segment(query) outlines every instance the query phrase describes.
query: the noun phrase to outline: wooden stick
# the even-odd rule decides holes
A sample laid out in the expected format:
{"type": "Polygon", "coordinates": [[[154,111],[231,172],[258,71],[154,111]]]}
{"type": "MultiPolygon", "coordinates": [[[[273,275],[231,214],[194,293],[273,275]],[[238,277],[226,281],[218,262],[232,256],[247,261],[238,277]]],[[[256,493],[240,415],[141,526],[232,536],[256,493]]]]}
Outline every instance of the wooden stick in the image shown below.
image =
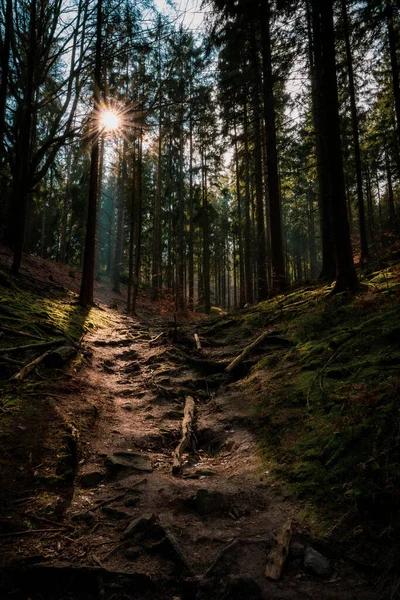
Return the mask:
{"type": "Polygon", "coordinates": [[[232,361],[226,368],[226,372],[230,372],[234,370],[251,352],[254,349],[259,345],[266,339],[270,332],[263,332],[256,340],[246,347],[244,349],[239,356],[232,361]]]}
{"type": "Polygon", "coordinates": [[[265,574],[266,577],[273,580],[279,580],[287,557],[289,552],[289,545],[292,533],[292,523],[290,518],[285,523],[283,528],[276,538],[277,542],[276,546],[271,550],[268,556],[265,574]]]}
{"type": "Polygon", "coordinates": [[[0,354],[4,354],[21,351],[24,351],[47,348],[58,345],[60,346],[64,344],[64,340],[57,339],[59,340],[54,340],[36,344],[32,344],[21,346],[8,348],[4,348],[0,349],[0,354]]]}
{"type": "Polygon", "coordinates": [[[185,449],[190,443],[192,436],[192,428],[195,415],[195,403],[192,397],[188,396],[185,401],[184,414],[182,422],[182,436],[179,444],[173,454],[172,474],[176,474],[180,472],[182,467],[182,456],[185,449]]]}
{"type": "Polygon", "coordinates": [[[194,337],[196,344],[197,350],[201,351],[202,349],[201,342],[198,334],[196,333],[195,332],[194,337]]]}
{"type": "Polygon", "coordinates": [[[163,331],[154,338],[153,337],[150,341],[149,339],[149,345],[153,345],[154,344],[163,336],[165,332],[163,331]]]}
{"type": "Polygon", "coordinates": [[[34,369],[38,365],[49,355],[51,351],[49,350],[43,354],[38,357],[26,365],[18,372],[11,377],[9,381],[21,381],[25,379],[34,369]]]}

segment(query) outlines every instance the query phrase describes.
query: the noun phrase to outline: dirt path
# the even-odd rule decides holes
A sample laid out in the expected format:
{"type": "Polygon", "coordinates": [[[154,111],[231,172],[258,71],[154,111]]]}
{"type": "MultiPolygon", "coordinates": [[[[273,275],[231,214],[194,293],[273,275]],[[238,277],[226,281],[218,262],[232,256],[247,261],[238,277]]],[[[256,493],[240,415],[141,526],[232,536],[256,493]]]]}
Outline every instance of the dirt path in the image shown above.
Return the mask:
{"type": "Polygon", "coordinates": [[[295,520],[299,509],[284,493],[275,490],[259,457],[253,432],[254,413],[236,385],[226,380],[223,366],[241,350],[241,340],[225,348],[214,338],[203,338],[205,351],[197,352],[193,338],[194,326],[176,334],[160,321],[150,324],[119,315],[111,326],[94,332],[86,338],[86,347],[92,354],[91,362],[78,375],[86,385],[88,401],[97,407],[99,415],[78,468],[72,497],[61,524],[66,530],[53,539],[55,557],[29,574],[53,591],[45,598],[121,598],[177,600],[280,598],[365,599],[373,597],[364,581],[347,561],[331,555],[332,574],[328,577],[319,578],[305,572],[300,558],[290,556],[280,582],[268,581],[264,575],[267,556],[274,544],[274,536],[290,516],[294,521],[294,541],[308,546],[309,542],[295,520]],[[172,475],[172,453],[180,439],[184,402],[188,394],[195,399],[197,414],[195,447],[185,453],[182,474],[172,475]],[[56,595],[57,585],[64,591],[56,595]]]}

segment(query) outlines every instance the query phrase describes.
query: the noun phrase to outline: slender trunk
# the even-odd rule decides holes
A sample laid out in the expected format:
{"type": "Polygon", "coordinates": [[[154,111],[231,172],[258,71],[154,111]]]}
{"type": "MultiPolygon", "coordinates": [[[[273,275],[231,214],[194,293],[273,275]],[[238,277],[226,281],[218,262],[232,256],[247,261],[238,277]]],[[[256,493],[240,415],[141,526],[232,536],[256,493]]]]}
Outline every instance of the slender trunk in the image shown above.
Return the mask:
{"type": "Polygon", "coordinates": [[[134,283],[132,299],[132,314],[136,314],[136,307],[139,288],[140,275],[141,255],[142,220],[142,161],[143,139],[143,127],[141,127],[138,143],[138,153],[137,176],[137,190],[136,219],[136,236],[135,244],[136,250],[135,254],[134,277],[134,283]]]}
{"type": "Polygon", "coordinates": [[[385,157],[387,178],[388,190],[388,206],[389,228],[394,231],[396,224],[396,217],[394,201],[394,196],[392,176],[389,154],[386,147],[385,152],[385,157]]]}
{"type": "Polygon", "coordinates": [[[178,241],[177,264],[177,279],[176,302],[176,307],[178,311],[183,310],[184,306],[184,273],[185,251],[184,228],[184,176],[183,172],[184,154],[184,137],[183,124],[184,116],[182,111],[180,117],[179,157],[179,185],[178,192],[179,196],[178,229],[178,241]]]}
{"type": "Polygon", "coordinates": [[[251,38],[253,78],[252,97],[253,119],[254,152],[255,168],[256,203],[257,217],[257,275],[258,301],[264,300],[268,297],[267,274],[266,247],[266,238],[263,191],[262,160],[261,137],[261,124],[260,105],[259,88],[260,70],[255,32],[253,29],[251,38]]]}
{"type": "Polygon", "coordinates": [[[11,239],[14,249],[12,272],[17,275],[21,264],[24,241],[27,210],[31,183],[29,168],[31,155],[35,75],[36,53],[36,38],[37,0],[32,0],[30,8],[29,25],[29,49],[27,59],[27,69],[26,86],[23,92],[23,101],[20,110],[20,126],[17,134],[16,159],[16,165],[13,182],[11,228],[12,234],[11,239]]]}
{"type": "Polygon", "coordinates": [[[208,314],[211,308],[210,293],[210,255],[209,228],[208,205],[207,172],[207,164],[204,149],[201,150],[202,172],[202,177],[203,181],[202,190],[203,227],[203,274],[204,296],[204,311],[208,314]]]}
{"type": "Polygon", "coordinates": [[[270,224],[271,248],[272,280],[272,291],[276,293],[282,290],[286,285],[282,227],[279,184],[276,130],[275,103],[273,85],[270,28],[270,0],[261,0],[260,6],[263,66],[263,81],[264,115],[266,131],[267,171],[268,176],[267,181],[270,224]]]}
{"type": "Polygon", "coordinates": [[[368,263],[369,255],[367,237],[365,213],[363,192],[362,171],[361,156],[359,136],[359,126],[354,79],[353,60],[350,42],[349,21],[347,7],[347,0],[342,0],[343,31],[346,49],[347,70],[348,72],[351,113],[355,165],[357,185],[357,196],[359,223],[361,256],[360,259],[362,264],[368,263]]]}
{"type": "Polygon", "coordinates": [[[194,310],[194,239],[193,208],[193,129],[192,108],[192,104],[190,101],[189,150],[189,208],[188,206],[189,214],[189,228],[188,251],[188,292],[189,290],[188,299],[188,306],[190,310],[194,310]]]}
{"type": "Polygon", "coordinates": [[[332,213],[336,247],[337,277],[334,291],[355,290],[358,285],[357,275],[354,267],[347,211],[345,189],[340,131],[340,124],[334,36],[333,5],[333,0],[327,0],[323,3],[313,0],[314,4],[319,6],[321,18],[321,42],[323,63],[324,97],[326,104],[327,127],[326,129],[331,178],[331,189],[333,201],[332,206],[332,213]]]}
{"type": "MultiPolygon", "coordinates": [[[[394,20],[393,7],[392,0],[386,0],[386,19],[388,32],[392,82],[397,128],[397,148],[399,147],[400,141],[400,97],[399,74],[399,66],[397,58],[397,49],[398,33],[396,27],[395,29],[394,20]]],[[[398,164],[399,175],[400,177],[400,164],[398,164]]]]}
{"type": "Polygon", "coordinates": [[[244,104],[244,133],[245,155],[245,262],[245,278],[246,284],[245,288],[246,294],[246,303],[253,304],[254,299],[253,288],[252,252],[252,241],[253,237],[252,232],[252,228],[250,212],[251,206],[250,179],[250,170],[249,159],[250,155],[249,146],[248,118],[247,107],[247,103],[244,104]]]}
{"type": "Polygon", "coordinates": [[[101,137],[100,148],[99,166],[98,185],[98,204],[97,208],[96,231],[96,238],[95,261],[95,277],[99,278],[100,274],[101,264],[101,237],[100,233],[101,219],[102,199],[103,181],[104,152],[105,148],[105,137],[103,132],[101,137]]]}
{"type": "Polygon", "coordinates": [[[12,0],[7,0],[5,12],[4,37],[1,52],[1,61],[0,65],[1,71],[0,94],[0,165],[3,161],[4,155],[4,139],[6,115],[7,92],[8,88],[10,51],[11,41],[12,17],[12,0]]]}
{"type": "MultiPolygon", "coordinates": [[[[93,304],[94,273],[95,259],[96,221],[98,186],[99,154],[98,131],[98,127],[94,118],[92,124],[91,158],[90,171],[88,211],[86,237],[79,302],[84,307],[93,304]]],[[[102,0],[98,0],[97,5],[96,40],[95,63],[94,90],[94,111],[100,104],[101,67],[102,25],[102,0]]]]}
{"type": "Polygon", "coordinates": [[[135,224],[135,202],[136,198],[135,191],[136,187],[135,170],[135,153],[136,145],[137,144],[133,143],[133,157],[132,164],[133,178],[131,194],[130,219],[130,226],[129,249],[129,256],[128,260],[129,264],[128,269],[128,287],[127,308],[127,312],[130,313],[132,312],[132,305],[131,307],[132,297],[133,274],[134,268],[134,246],[135,224]]]}
{"type": "Polygon", "coordinates": [[[124,213],[125,209],[126,182],[127,176],[126,156],[127,146],[127,142],[124,138],[123,143],[122,158],[120,168],[120,173],[118,185],[118,204],[117,227],[117,231],[115,249],[115,258],[113,278],[113,291],[120,294],[120,281],[122,260],[123,246],[124,213]]]}
{"type": "Polygon", "coordinates": [[[309,47],[309,57],[312,93],[313,116],[316,148],[317,173],[318,177],[318,196],[320,213],[322,248],[322,266],[319,278],[328,282],[334,281],[336,273],[336,265],[334,239],[332,225],[331,193],[329,177],[329,162],[327,154],[327,145],[325,105],[323,99],[322,70],[321,27],[319,13],[313,3],[311,15],[309,3],[307,3],[307,12],[309,47]]]}
{"type": "MultiPolygon", "coordinates": [[[[242,227],[242,202],[240,188],[239,157],[238,159],[238,147],[236,123],[236,117],[234,123],[235,153],[236,186],[237,203],[238,221],[238,244],[239,266],[239,305],[242,309],[245,303],[245,282],[243,254],[242,227]]],[[[236,299],[235,304],[236,306],[236,299]]]]}

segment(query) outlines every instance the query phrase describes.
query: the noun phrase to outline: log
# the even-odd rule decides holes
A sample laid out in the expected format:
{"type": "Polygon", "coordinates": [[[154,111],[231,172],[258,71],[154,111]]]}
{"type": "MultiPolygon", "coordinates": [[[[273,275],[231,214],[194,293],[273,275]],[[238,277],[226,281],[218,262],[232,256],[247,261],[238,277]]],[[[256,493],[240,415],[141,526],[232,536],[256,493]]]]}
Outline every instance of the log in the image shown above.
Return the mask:
{"type": "Polygon", "coordinates": [[[182,422],[182,436],[179,444],[173,454],[172,474],[176,474],[180,472],[182,467],[182,456],[184,451],[191,441],[192,437],[192,431],[195,414],[195,403],[192,397],[188,396],[185,401],[184,414],[182,422]]]}
{"type": "Polygon", "coordinates": [[[194,337],[195,341],[197,349],[197,350],[201,351],[202,349],[201,342],[198,334],[196,333],[195,332],[194,337]]]}
{"type": "Polygon", "coordinates": [[[64,342],[63,338],[62,339],[54,340],[36,344],[32,344],[14,347],[0,349],[0,355],[21,351],[22,352],[31,350],[47,348],[58,345],[61,346],[64,342]]]}
{"type": "Polygon", "coordinates": [[[233,371],[251,352],[254,349],[262,343],[268,336],[270,332],[263,332],[256,340],[246,347],[244,349],[239,356],[234,359],[225,369],[228,373],[233,371]]]}
{"type": "Polygon", "coordinates": [[[34,369],[38,365],[49,355],[51,351],[49,350],[43,354],[38,357],[26,365],[18,372],[11,377],[9,381],[21,381],[25,379],[34,369]]]}
{"type": "Polygon", "coordinates": [[[281,530],[276,539],[276,545],[270,552],[267,559],[267,563],[265,573],[266,577],[273,580],[279,580],[286,560],[289,553],[289,546],[292,534],[292,524],[291,519],[288,519],[281,530]]]}

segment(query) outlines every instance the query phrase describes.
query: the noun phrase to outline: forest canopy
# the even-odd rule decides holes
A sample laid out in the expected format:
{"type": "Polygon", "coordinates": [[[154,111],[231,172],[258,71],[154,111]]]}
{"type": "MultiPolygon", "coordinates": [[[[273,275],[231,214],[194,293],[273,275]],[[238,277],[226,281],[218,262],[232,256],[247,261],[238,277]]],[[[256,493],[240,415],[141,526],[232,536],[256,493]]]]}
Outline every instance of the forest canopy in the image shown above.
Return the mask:
{"type": "Polygon", "coordinates": [[[175,4],[149,0],[2,0],[0,8],[0,238],[14,251],[13,271],[18,274],[23,250],[83,268],[81,304],[93,303],[93,279],[109,276],[117,293],[121,282],[129,285],[128,309],[134,313],[139,290],[148,289],[154,300],[167,294],[178,307],[210,311],[212,306],[231,308],[252,304],[297,283],[319,279],[335,284],[335,291],[358,288],[356,267],[364,267],[397,238],[400,167],[399,13],[393,0],[267,0],[214,0],[175,4]]]}

